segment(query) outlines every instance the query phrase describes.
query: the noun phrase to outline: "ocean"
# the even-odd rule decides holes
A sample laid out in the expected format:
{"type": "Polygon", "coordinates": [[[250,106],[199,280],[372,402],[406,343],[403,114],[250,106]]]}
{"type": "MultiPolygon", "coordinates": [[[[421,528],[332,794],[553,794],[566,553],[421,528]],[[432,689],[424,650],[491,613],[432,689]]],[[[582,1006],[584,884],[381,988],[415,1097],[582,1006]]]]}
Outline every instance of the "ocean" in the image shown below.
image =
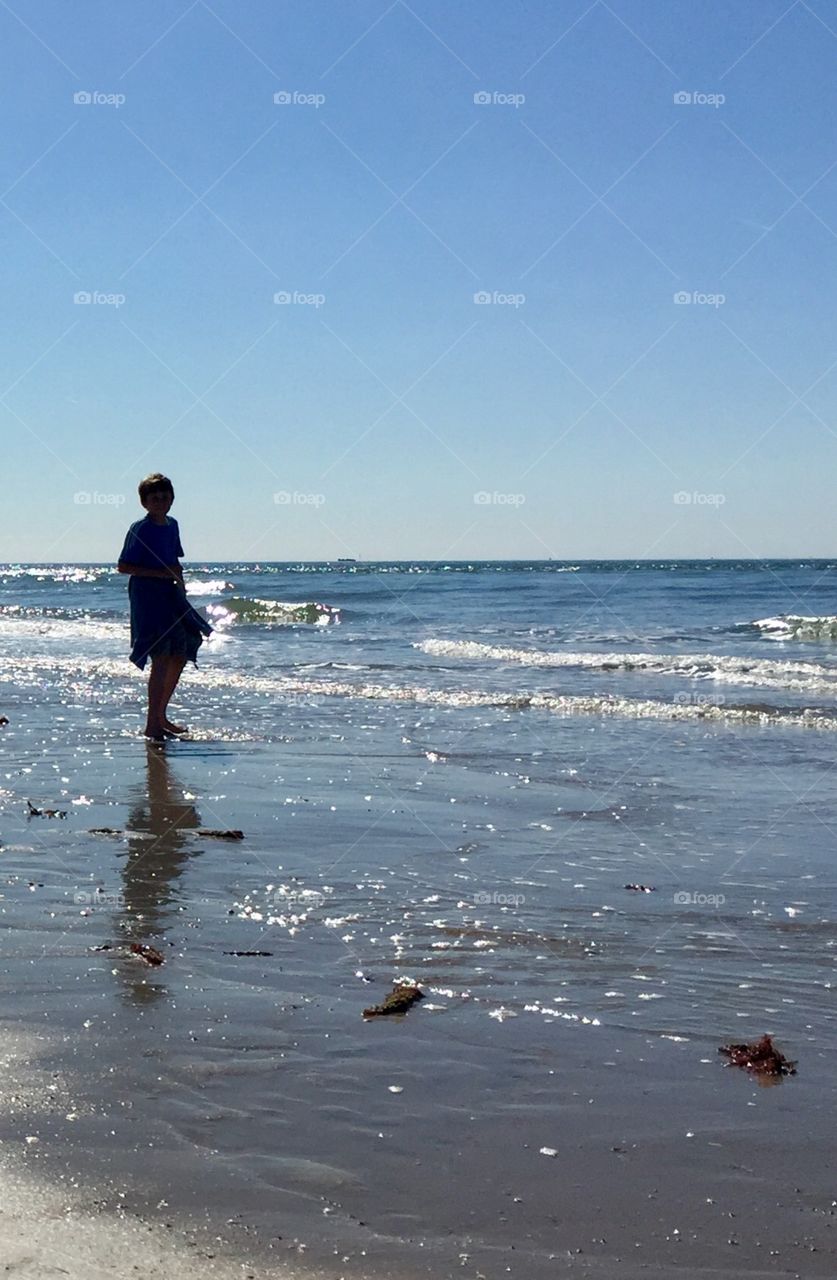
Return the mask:
{"type": "Polygon", "coordinates": [[[834,1013],[837,801],[837,562],[817,561],[189,563],[186,589],[217,630],[184,677],[172,708],[191,734],[158,747],[143,740],[145,678],[128,663],[127,584],[110,565],[0,565],[0,776],[4,1015],[0,1158],[9,1175],[75,1191],[94,1220],[166,1233],[203,1274],[369,1277],[664,1277],[834,1275],[833,1121],[837,1088],[837,1024],[834,1013]],[[798,1071],[770,1086],[726,1062],[718,1047],[770,1034],[798,1071]],[[420,984],[424,998],[400,1017],[363,1018],[403,978],[420,984]],[[151,965],[130,947],[155,948],[165,963],[151,965]],[[241,830],[240,841],[200,834],[241,830]]]}

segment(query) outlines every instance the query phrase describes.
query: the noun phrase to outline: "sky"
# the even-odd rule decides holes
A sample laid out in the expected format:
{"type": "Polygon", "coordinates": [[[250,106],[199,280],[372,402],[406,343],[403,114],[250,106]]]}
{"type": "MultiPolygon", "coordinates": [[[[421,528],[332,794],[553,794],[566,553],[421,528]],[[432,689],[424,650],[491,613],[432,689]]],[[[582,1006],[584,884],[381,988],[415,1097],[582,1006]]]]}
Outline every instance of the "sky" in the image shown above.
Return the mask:
{"type": "Polygon", "coordinates": [[[0,266],[6,321],[0,373],[0,424],[5,490],[0,519],[0,561],[116,561],[127,525],[142,515],[135,487],[152,470],[171,475],[187,560],[765,557],[836,554],[837,370],[837,9],[822,0],[396,0],[73,0],[1,0],[0,99],[5,127],[0,159],[0,266]]]}

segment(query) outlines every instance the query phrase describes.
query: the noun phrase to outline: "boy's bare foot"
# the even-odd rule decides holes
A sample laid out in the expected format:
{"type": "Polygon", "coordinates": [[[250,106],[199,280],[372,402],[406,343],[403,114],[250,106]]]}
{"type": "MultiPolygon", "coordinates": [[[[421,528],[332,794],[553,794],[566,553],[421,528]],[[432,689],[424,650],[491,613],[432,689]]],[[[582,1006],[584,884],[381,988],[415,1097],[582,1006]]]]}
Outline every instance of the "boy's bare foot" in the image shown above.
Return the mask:
{"type": "Polygon", "coordinates": [[[147,723],[144,732],[144,736],[148,739],[156,742],[165,741],[169,734],[164,725],[153,725],[147,723]]]}
{"type": "Polygon", "coordinates": [[[164,727],[169,733],[180,734],[188,733],[188,726],[178,725],[167,718],[164,722],[164,727]]]}

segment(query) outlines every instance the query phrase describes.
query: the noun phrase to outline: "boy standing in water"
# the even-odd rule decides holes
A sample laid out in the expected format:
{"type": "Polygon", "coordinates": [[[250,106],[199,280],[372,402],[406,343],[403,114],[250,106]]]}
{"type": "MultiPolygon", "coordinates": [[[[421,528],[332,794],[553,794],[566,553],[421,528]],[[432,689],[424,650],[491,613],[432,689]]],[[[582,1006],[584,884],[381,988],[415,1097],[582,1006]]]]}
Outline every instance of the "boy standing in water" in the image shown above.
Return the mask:
{"type": "Polygon", "coordinates": [[[148,710],[145,735],[156,740],[188,731],[167,718],[167,708],[187,660],[195,663],[199,646],[212,629],[187,601],[179,557],[184,556],[177,521],[168,515],[174,500],[172,481],[160,473],[153,473],[139,484],[139,498],[148,515],[130,526],[118,563],[118,572],[130,575],[129,590],[131,617],[131,660],[142,670],[150,656],[151,670],[148,687],[148,710]]]}

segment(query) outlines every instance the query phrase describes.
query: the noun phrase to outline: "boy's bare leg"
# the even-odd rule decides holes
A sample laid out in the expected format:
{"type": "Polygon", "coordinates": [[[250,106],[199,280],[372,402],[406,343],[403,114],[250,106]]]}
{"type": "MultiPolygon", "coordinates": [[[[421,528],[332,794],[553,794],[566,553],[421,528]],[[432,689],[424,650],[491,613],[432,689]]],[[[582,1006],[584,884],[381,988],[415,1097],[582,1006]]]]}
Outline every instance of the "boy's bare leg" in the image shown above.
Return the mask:
{"type": "Polygon", "coordinates": [[[152,738],[160,738],[164,736],[165,730],[165,710],[168,699],[166,695],[166,690],[168,682],[168,668],[169,658],[163,655],[151,658],[151,671],[148,684],[148,711],[145,735],[152,738]]]}
{"type": "Polygon", "coordinates": [[[177,733],[187,732],[187,727],[173,722],[167,718],[167,707],[177,685],[187,660],[185,656],[170,656],[168,660],[166,676],[165,693],[163,705],[163,721],[166,731],[177,733]]]}

